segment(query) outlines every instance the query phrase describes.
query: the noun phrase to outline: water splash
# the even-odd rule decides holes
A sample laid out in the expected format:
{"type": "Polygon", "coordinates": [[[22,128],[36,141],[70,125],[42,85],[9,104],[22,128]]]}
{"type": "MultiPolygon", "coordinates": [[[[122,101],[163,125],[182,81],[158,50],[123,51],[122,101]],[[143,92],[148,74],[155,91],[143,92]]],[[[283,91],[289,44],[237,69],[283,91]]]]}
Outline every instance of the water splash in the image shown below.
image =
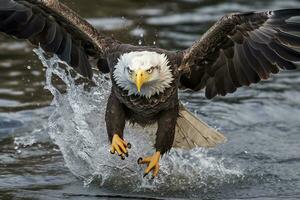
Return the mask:
{"type": "Polygon", "coordinates": [[[78,77],[73,78],[69,68],[65,69],[60,68],[59,65],[67,65],[55,56],[48,59],[42,49],[35,49],[34,51],[39,57],[46,69],[46,83],[45,88],[51,92],[54,98],[52,103],[54,110],[49,119],[48,125],[49,134],[52,139],[59,147],[65,161],[66,165],[74,175],[82,179],[86,185],[93,183],[112,190],[116,190],[120,193],[136,193],[148,191],[158,191],[161,195],[170,194],[175,191],[180,196],[179,191],[184,191],[188,190],[197,191],[206,190],[211,187],[216,187],[225,183],[232,182],[241,178],[243,173],[237,166],[226,166],[221,158],[215,157],[208,155],[208,151],[201,148],[188,151],[178,149],[172,150],[168,155],[163,157],[161,161],[161,170],[158,178],[153,180],[146,178],[142,178],[144,168],[137,164],[137,159],[141,156],[153,154],[152,141],[156,126],[145,129],[138,127],[131,127],[127,126],[125,130],[125,139],[131,142],[133,148],[129,151],[129,156],[124,162],[117,156],[109,154],[109,144],[106,133],[106,129],[104,117],[107,99],[110,92],[111,84],[104,75],[99,75],[94,78],[97,87],[92,87],[87,91],[83,85],[76,85],[75,83],[78,77]],[[59,77],[66,86],[66,92],[62,94],[52,81],[54,75],[59,77]]]}
{"type": "Polygon", "coordinates": [[[139,35],[140,39],[138,41],[138,45],[142,46],[141,45],[143,44],[144,36],[144,31],[142,29],[140,30],[141,32],[139,35]]]}
{"type": "Polygon", "coordinates": [[[138,41],[138,45],[142,46],[140,45],[142,45],[142,40],[140,38],[138,41]]]}

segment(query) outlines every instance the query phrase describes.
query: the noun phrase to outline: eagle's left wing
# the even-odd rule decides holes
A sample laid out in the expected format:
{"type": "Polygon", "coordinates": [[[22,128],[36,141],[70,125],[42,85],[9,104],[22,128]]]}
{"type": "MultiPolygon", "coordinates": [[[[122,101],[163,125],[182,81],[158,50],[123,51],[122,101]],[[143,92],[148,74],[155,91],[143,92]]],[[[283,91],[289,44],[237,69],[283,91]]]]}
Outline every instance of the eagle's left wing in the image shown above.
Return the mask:
{"type": "Polygon", "coordinates": [[[225,16],[220,20],[190,48],[183,52],[183,61],[180,69],[188,72],[181,77],[181,86],[195,90],[206,88],[206,98],[212,98],[219,94],[223,96],[229,93],[233,93],[238,87],[245,86],[258,82],[262,79],[268,79],[271,73],[278,73],[280,69],[296,69],[296,62],[300,62],[300,53],[294,49],[300,48],[300,37],[290,32],[300,32],[300,23],[293,21],[293,17],[300,17],[300,9],[287,9],[281,10],[255,13],[255,12],[236,14],[232,14],[225,16]]]}

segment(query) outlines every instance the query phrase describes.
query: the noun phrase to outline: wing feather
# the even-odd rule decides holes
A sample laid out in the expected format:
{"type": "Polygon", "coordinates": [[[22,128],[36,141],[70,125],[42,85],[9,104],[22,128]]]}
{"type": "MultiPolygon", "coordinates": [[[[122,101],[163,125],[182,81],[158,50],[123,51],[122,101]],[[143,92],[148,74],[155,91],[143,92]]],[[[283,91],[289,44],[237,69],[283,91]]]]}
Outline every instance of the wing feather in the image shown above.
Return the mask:
{"type": "Polygon", "coordinates": [[[183,52],[183,60],[179,69],[187,73],[182,76],[181,81],[182,86],[195,90],[199,90],[205,88],[207,97],[212,98],[217,95],[224,95],[234,92],[239,86],[248,86],[261,80],[269,78],[270,74],[274,74],[278,73],[280,69],[289,70],[296,69],[298,61],[300,63],[300,52],[296,50],[300,48],[300,37],[292,32],[296,31],[300,32],[300,23],[288,20],[292,17],[300,15],[300,9],[286,9],[282,10],[254,13],[254,12],[233,14],[225,16],[203,35],[201,39],[195,43],[188,49],[183,52]]]}
{"type": "MultiPolygon", "coordinates": [[[[105,51],[114,44],[114,40],[103,35],[102,35],[87,22],[81,18],[72,10],[57,0],[1,0],[0,7],[0,31],[20,39],[26,39],[35,45],[40,45],[45,51],[56,54],[61,59],[67,63],[84,76],[91,78],[92,76],[92,67],[88,58],[90,56],[100,60],[105,59],[105,51]]],[[[98,66],[100,70],[107,72],[107,66],[98,66]]]]}
{"type": "Polygon", "coordinates": [[[230,75],[232,79],[232,81],[235,87],[240,87],[241,85],[241,84],[238,78],[237,72],[235,71],[234,64],[232,60],[233,59],[228,59],[226,65],[226,66],[228,69],[230,73],[230,75]]]}

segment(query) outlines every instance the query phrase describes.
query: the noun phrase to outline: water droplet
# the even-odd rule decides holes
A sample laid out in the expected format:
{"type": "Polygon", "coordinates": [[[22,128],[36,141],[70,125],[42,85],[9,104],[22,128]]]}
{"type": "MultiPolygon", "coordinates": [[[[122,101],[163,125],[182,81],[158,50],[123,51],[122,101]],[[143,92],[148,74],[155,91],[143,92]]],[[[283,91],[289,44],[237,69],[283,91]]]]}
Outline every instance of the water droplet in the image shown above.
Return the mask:
{"type": "Polygon", "coordinates": [[[23,153],[22,152],[22,151],[18,149],[16,152],[19,154],[23,153]]]}
{"type": "Polygon", "coordinates": [[[142,41],[141,38],[138,42],[139,45],[142,45],[142,41]]]}
{"type": "Polygon", "coordinates": [[[27,68],[28,69],[30,70],[31,68],[32,67],[28,65],[27,68]]]}
{"type": "Polygon", "coordinates": [[[153,45],[156,45],[156,41],[153,41],[153,45]]]}

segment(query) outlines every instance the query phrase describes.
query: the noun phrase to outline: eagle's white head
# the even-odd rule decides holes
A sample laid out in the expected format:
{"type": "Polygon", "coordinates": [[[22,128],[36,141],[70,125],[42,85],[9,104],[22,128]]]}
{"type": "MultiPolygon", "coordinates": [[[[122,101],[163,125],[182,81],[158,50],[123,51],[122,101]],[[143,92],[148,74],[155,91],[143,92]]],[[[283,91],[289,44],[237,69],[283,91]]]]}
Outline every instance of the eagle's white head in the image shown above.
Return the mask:
{"type": "Polygon", "coordinates": [[[160,54],[155,52],[143,51],[138,52],[132,52],[123,54],[118,60],[118,62],[113,73],[113,77],[117,85],[123,89],[128,91],[128,96],[133,94],[143,96],[149,98],[153,95],[161,93],[166,89],[170,87],[170,85],[174,78],[173,77],[166,54],[160,54]]]}

